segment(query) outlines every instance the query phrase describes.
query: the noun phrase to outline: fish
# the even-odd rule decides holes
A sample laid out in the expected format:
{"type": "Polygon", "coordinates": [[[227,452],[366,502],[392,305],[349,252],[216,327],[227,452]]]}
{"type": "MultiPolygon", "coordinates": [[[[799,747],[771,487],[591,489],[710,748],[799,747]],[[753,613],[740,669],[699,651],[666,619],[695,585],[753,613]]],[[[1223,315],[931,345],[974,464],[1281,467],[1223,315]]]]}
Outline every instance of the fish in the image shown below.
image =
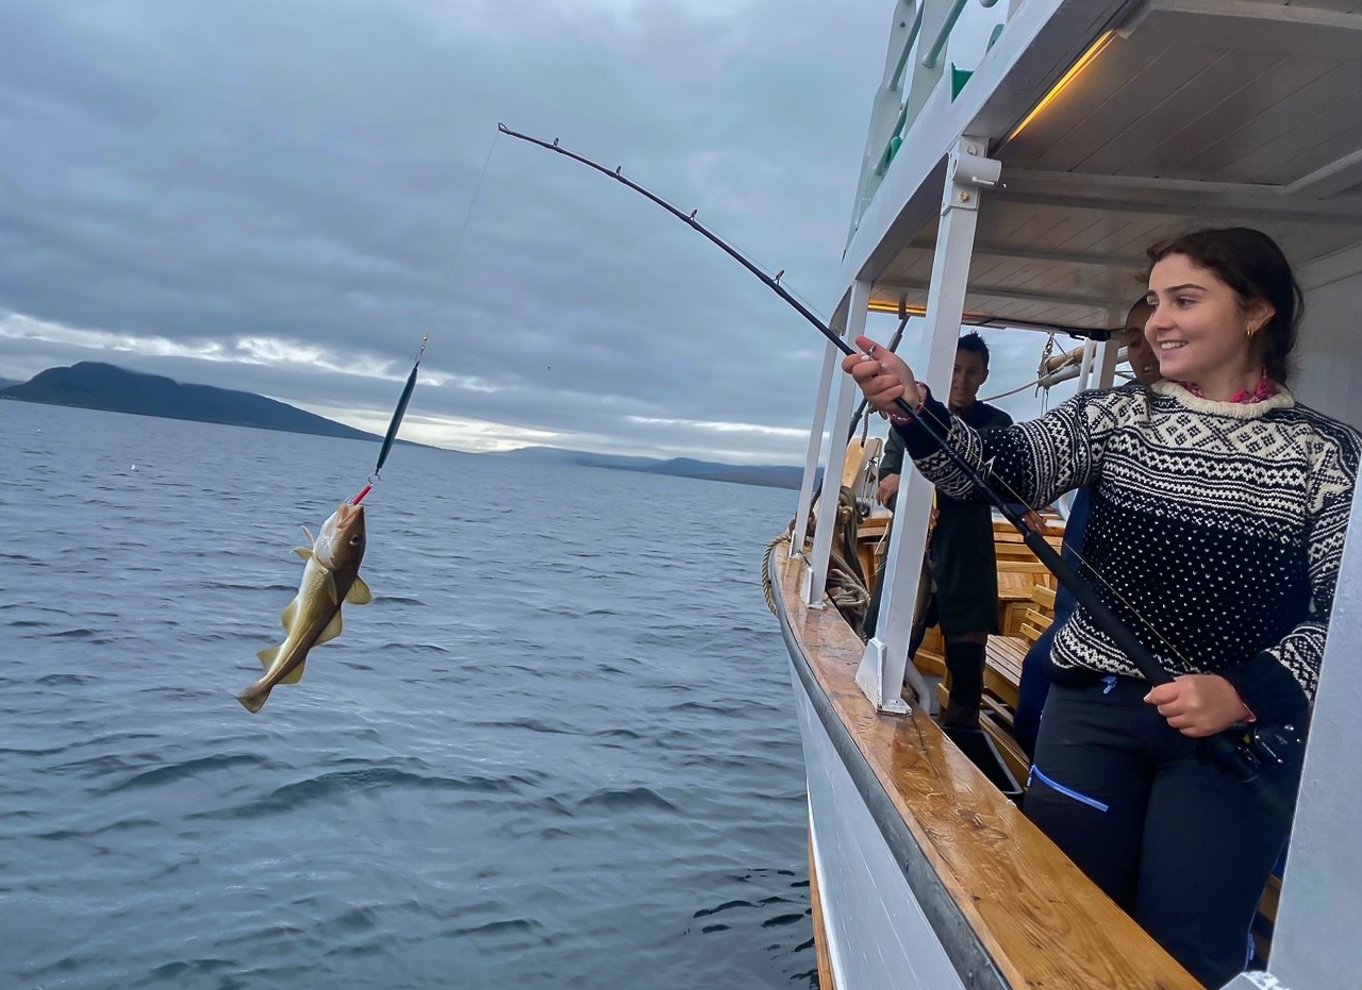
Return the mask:
{"type": "Polygon", "coordinates": [[[373,601],[372,591],[358,572],[366,547],[365,513],[361,506],[345,502],[326,520],[316,538],[303,526],[311,547],[298,547],[295,551],[306,562],[297,594],[280,615],[285,634],[282,644],[261,650],[257,655],[266,673],[237,696],[237,700],[252,713],[260,712],[275,685],[297,683],[302,677],[309,652],[315,647],[337,638],[343,631],[341,604],[365,605],[373,601]]]}

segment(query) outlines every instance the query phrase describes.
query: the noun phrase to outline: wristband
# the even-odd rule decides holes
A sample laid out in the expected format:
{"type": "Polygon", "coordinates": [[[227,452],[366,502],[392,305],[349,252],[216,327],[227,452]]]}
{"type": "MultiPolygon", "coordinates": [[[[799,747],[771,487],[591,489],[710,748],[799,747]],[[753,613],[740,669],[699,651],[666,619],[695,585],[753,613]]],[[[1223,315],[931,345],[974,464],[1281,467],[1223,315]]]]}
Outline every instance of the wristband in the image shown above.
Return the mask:
{"type": "MultiPolygon", "coordinates": [[[[915,415],[921,415],[930,396],[930,390],[924,382],[916,382],[921,397],[919,402],[913,411],[915,415]]],[[[895,412],[890,412],[888,416],[890,423],[896,427],[907,426],[916,420],[895,412]]]]}

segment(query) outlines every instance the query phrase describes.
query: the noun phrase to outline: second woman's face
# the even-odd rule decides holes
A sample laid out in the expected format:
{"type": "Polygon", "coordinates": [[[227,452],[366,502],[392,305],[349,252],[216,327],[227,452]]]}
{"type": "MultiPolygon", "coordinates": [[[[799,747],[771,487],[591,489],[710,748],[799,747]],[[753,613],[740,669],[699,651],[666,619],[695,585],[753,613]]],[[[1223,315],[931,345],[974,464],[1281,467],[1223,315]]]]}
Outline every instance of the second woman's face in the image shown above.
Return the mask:
{"type": "Polygon", "coordinates": [[[1211,271],[1198,266],[1186,255],[1172,254],[1157,262],[1150,273],[1148,299],[1154,309],[1145,326],[1145,336],[1157,357],[1162,377],[1205,385],[1208,380],[1241,371],[1253,362],[1251,337],[1246,330],[1264,320],[1263,303],[1244,308],[1234,290],[1211,271]]]}

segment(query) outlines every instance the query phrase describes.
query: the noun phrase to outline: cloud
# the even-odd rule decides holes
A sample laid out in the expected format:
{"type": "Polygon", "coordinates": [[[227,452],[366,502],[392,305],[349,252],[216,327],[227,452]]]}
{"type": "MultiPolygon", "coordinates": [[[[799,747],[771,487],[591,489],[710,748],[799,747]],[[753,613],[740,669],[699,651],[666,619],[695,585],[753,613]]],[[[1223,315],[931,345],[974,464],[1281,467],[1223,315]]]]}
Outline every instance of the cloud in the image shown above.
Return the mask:
{"type": "Polygon", "coordinates": [[[386,418],[423,334],[432,335],[409,424],[431,440],[478,448],[534,441],[601,450],[793,463],[800,459],[823,348],[815,330],[694,232],[612,181],[554,154],[496,134],[498,120],[601,159],[702,219],[819,308],[831,306],[885,29],[882,4],[760,0],[393,0],[240,0],[236,3],[54,0],[0,7],[0,257],[0,375],[24,377],[53,364],[96,358],[189,381],[260,392],[361,425],[386,418]]]}

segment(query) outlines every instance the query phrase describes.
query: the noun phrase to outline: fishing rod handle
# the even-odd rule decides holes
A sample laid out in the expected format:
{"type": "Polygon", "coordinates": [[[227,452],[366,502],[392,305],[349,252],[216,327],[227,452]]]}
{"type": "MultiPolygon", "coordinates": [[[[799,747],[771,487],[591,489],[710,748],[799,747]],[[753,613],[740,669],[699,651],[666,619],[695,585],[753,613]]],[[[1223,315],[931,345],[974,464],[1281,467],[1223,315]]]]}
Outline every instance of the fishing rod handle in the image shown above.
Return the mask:
{"type": "Polygon", "coordinates": [[[1203,739],[1206,753],[1221,770],[1233,776],[1274,814],[1289,822],[1294,814],[1294,802],[1262,772],[1261,766],[1248,758],[1245,753],[1224,733],[1203,739]]]}

